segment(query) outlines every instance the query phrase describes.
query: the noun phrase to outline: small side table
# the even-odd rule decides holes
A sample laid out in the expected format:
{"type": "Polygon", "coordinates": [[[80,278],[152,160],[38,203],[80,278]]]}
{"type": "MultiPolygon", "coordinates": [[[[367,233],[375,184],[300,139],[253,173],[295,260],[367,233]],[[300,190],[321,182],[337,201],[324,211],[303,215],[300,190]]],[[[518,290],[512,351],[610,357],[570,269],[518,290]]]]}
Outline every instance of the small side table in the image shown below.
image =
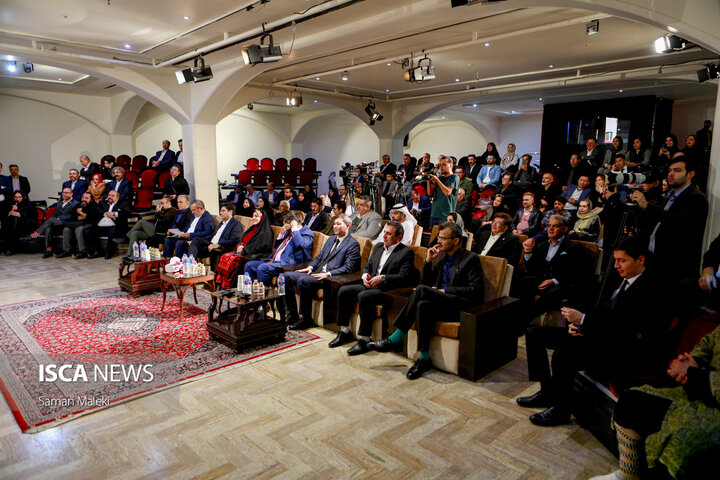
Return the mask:
{"type": "Polygon", "coordinates": [[[196,289],[197,284],[203,284],[207,286],[211,292],[215,292],[215,273],[203,275],[192,276],[177,278],[162,272],[160,274],[161,288],[163,296],[161,311],[164,310],[166,299],[166,292],[168,284],[176,293],[180,303],[180,320],[182,320],[184,311],[184,296],[188,288],[192,286],[195,303],[198,304],[196,289]]]}
{"type": "Polygon", "coordinates": [[[170,260],[166,258],[145,262],[128,257],[123,257],[120,265],[118,283],[121,288],[127,291],[133,296],[138,296],[145,293],[157,290],[161,288],[160,273],[164,271],[164,267],[170,260]]]}

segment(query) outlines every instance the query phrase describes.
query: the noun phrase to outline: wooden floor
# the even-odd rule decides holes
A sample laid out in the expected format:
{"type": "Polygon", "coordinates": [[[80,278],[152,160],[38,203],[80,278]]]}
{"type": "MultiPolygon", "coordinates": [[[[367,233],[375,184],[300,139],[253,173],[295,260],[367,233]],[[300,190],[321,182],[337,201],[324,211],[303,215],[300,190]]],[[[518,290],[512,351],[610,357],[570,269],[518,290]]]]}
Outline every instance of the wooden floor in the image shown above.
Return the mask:
{"type": "MultiPolygon", "coordinates": [[[[396,355],[371,353],[350,359],[342,348],[329,349],[325,341],[94,413],[37,434],[22,434],[6,404],[0,399],[0,479],[11,479],[262,478],[387,478],[569,479],[584,478],[613,470],[617,462],[591,434],[576,425],[552,428],[535,427],[526,419],[532,411],[516,406],[515,397],[535,392],[537,385],[527,382],[524,348],[516,361],[475,384],[437,371],[413,382],[404,379],[410,361],[396,355]]],[[[0,256],[0,305],[117,285],[118,259],[106,260],[41,259],[39,255],[0,256]]],[[[328,341],[334,335],[319,328],[311,330],[328,341]]]]}

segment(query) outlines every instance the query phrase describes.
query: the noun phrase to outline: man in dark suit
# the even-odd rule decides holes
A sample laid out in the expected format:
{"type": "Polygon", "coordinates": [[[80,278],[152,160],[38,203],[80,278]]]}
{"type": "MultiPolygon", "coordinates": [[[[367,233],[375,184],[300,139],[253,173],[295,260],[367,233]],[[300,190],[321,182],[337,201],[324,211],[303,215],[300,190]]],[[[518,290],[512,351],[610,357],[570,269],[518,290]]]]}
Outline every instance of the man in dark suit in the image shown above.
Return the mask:
{"type": "Polygon", "coordinates": [[[512,218],[508,213],[500,212],[492,216],[490,229],[480,230],[475,234],[476,241],[472,251],[477,254],[503,258],[507,259],[510,264],[516,267],[518,264],[522,246],[516,236],[512,234],[510,228],[512,224],[512,218]]]}
{"type": "Polygon", "coordinates": [[[82,166],[79,173],[81,177],[89,184],[91,183],[93,175],[102,173],[99,164],[92,162],[87,155],[82,155],[78,158],[82,166]]]}
{"type": "Polygon", "coordinates": [[[455,211],[463,220],[464,224],[469,225],[472,219],[472,206],[470,202],[470,199],[464,188],[459,188],[458,193],[457,202],[455,211]]]}
{"type": "Polygon", "coordinates": [[[581,163],[589,163],[592,167],[593,171],[597,171],[598,169],[602,167],[603,155],[601,155],[600,149],[597,145],[597,140],[593,136],[586,141],[586,150],[581,153],[580,156],[581,163]]]}
{"type": "Polygon", "coordinates": [[[421,282],[408,299],[394,323],[397,330],[389,337],[377,342],[368,343],[368,347],[373,350],[382,352],[402,350],[405,337],[411,326],[415,324],[417,331],[420,357],[407,373],[407,378],[412,380],[421,377],[431,366],[429,350],[435,322],[439,319],[446,321],[458,321],[461,310],[482,303],[484,299],[484,276],[480,258],[475,254],[461,248],[463,237],[463,231],[457,224],[446,222],[439,226],[438,243],[427,251],[427,256],[423,269],[421,282]]]}
{"type": "Polygon", "coordinates": [[[647,247],[636,237],[627,237],[619,243],[614,252],[615,268],[620,277],[604,296],[604,301],[597,307],[582,312],[574,308],[562,307],[561,314],[569,322],[567,327],[541,326],[530,330],[526,338],[528,367],[530,380],[540,382],[541,390],[530,396],[518,398],[516,403],[529,408],[546,407],[544,411],[531,415],[530,420],[536,425],[551,426],[569,423],[571,393],[574,376],[578,371],[588,369],[604,380],[612,379],[625,386],[636,376],[662,376],[670,353],[667,347],[666,334],[669,328],[668,309],[663,307],[661,286],[646,271],[647,247]],[[553,349],[552,368],[548,360],[547,349],[553,349]]]}
{"type": "Polygon", "coordinates": [[[106,191],[106,198],[110,191],[118,191],[119,200],[131,202],[132,194],[131,182],[125,179],[125,169],[122,167],[114,167],[112,171],[115,180],[109,182],[106,191]]]}
{"type": "Polygon", "coordinates": [[[70,188],[73,192],[73,199],[80,202],[83,194],[88,189],[88,183],[84,179],[80,177],[80,172],[76,169],[69,169],[69,179],[63,183],[62,188],[70,188]]]}
{"type": "Polygon", "coordinates": [[[475,185],[477,182],[477,176],[479,175],[481,167],[477,162],[476,156],[473,153],[468,156],[468,165],[466,168],[466,173],[465,177],[471,180],[475,185]]]}
{"type": "Polygon", "coordinates": [[[569,161],[569,168],[565,171],[563,176],[564,180],[562,183],[564,191],[569,186],[573,184],[577,185],[580,177],[584,175],[592,178],[594,173],[591,165],[587,160],[581,161],[579,154],[572,154],[569,161]]]}
{"type": "Polygon", "coordinates": [[[327,227],[329,220],[328,214],[323,211],[323,205],[322,201],[318,196],[312,199],[310,204],[311,212],[305,215],[305,219],[302,223],[303,226],[307,226],[311,231],[322,232],[327,227]]]}
{"type": "Polygon", "coordinates": [[[23,191],[26,195],[30,196],[29,195],[31,188],[27,177],[21,176],[19,174],[19,168],[17,164],[12,164],[8,166],[10,175],[8,178],[10,188],[12,192],[19,190],[23,191]]]}
{"type": "Polygon", "coordinates": [[[262,194],[266,204],[275,209],[277,209],[279,205],[280,200],[282,200],[282,193],[275,190],[275,186],[272,182],[268,182],[266,186],[265,190],[262,194]]]}
{"type": "Polygon", "coordinates": [[[212,236],[208,239],[198,236],[194,237],[191,241],[188,250],[188,254],[197,258],[211,257],[211,266],[214,266],[217,258],[224,253],[231,251],[239,241],[243,231],[241,223],[234,218],[235,210],[235,204],[226,204],[220,207],[220,221],[213,231],[212,236]]]}
{"type": "MultiPolygon", "coordinates": [[[[55,231],[63,229],[68,224],[77,220],[77,210],[80,206],[80,203],[72,198],[72,190],[68,187],[62,189],[61,196],[61,200],[55,204],[55,211],[53,217],[48,219],[34,232],[29,236],[34,239],[41,235],[45,235],[45,252],[42,258],[48,258],[52,256],[52,240],[55,231]]],[[[63,244],[63,250],[69,252],[72,246],[69,240],[63,244]]]]}
{"type": "MultiPolygon", "coordinates": [[[[85,245],[87,245],[88,252],[93,251],[87,257],[91,259],[101,256],[99,236],[107,236],[107,246],[105,252],[105,259],[111,259],[117,249],[117,245],[114,239],[122,236],[123,238],[128,229],[128,217],[130,213],[129,203],[125,200],[120,200],[117,191],[113,190],[108,193],[107,199],[100,202],[99,205],[102,214],[101,218],[94,227],[84,231],[85,237],[85,245]]],[[[65,254],[70,255],[67,250],[65,254]]]]}
{"type": "Polygon", "coordinates": [[[513,219],[512,228],[513,234],[518,235],[524,235],[531,237],[540,232],[541,228],[542,213],[534,205],[535,195],[527,191],[522,197],[522,205],[520,209],[518,209],[513,219]]]}
{"type": "Polygon", "coordinates": [[[175,156],[174,163],[178,164],[182,164],[184,163],[183,154],[183,140],[179,138],[178,143],[178,149],[175,153],[175,156]]]}
{"type": "Polygon", "coordinates": [[[517,295],[523,301],[527,324],[539,314],[555,309],[559,309],[563,299],[569,299],[579,304],[583,298],[583,290],[592,274],[592,268],[582,246],[566,237],[568,229],[565,219],[559,215],[552,215],[548,221],[547,240],[541,240],[537,244],[533,238],[528,238],[523,244],[523,261],[527,272],[517,283],[517,295]]]}
{"type": "Polygon", "coordinates": [[[156,152],[154,158],[151,162],[150,166],[142,170],[150,169],[155,171],[159,173],[163,171],[167,171],[175,162],[175,152],[169,149],[170,145],[169,139],[162,142],[162,150],[156,152]]]}
{"type": "Polygon", "coordinates": [[[389,155],[386,154],[382,156],[382,163],[380,166],[380,173],[383,178],[388,174],[394,175],[398,167],[393,163],[392,163],[389,155]]]}
{"type": "Polygon", "coordinates": [[[184,254],[189,243],[198,238],[209,240],[212,238],[215,227],[215,220],[213,216],[205,210],[204,203],[200,200],[195,200],[190,206],[190,210],[194,218],[190,222],[182,232],[176,235],[167,237],[164,242],[163,255],[168,258],[175,256],[180,257],[184,254]]]}
{"type": "Polygon", "coordinates": [[[432,207],[432,205],[428,196],[422,195],[415,189],[413,189],[410,196],[410,204],[408,205],[408,209],[413,216],[421,226],[426,227],[429,225],[429,217],[432,207]]]}
{"type": "Polygon", "coordinates": [[[566,209],[574,213],[577,211],[580,201],[587,199],[590,196],[592,189],[589,185],[589,176],[583,175],[579,177],[577,185],[573,184],[569,185],[567,189],[561,194],[567,201],[565,208],[566,209]]]}
{"type": "Polygon", "coordinates": [[[510,173],[505,173],[502,177],[500,187],[494,193],[503,195],[503,204],[507,210],[513,212],[517,210],[518,206],[519,198],[518,199],[520,193],[517,186],[513,183],[513,175],[510,173]]]}
{"type": "Polygon", "coordinates": [[[2,174],[3,165],[0,162],[0,224],[4,218],[5,219],[7,215],[10,210],[10,206],[12,202],[13,198],[13,193],[11,186],[10,177],[2,174]]]}
{"type": "Polygon", "coordinates": [[[177,199],[178,208],[169,226],[161,231],[156,230],[152,237],[147,242],[148,245],[158,245],[163,244],[167,236],[170,235],[170,229],[175,229],[183,232],[190,224],[195,217],[189,207],[190,203],[188,195],[179,195],[177,199]]]}
{"type": "Polygon", "coordinates": [[[341,327],[340,333],[328,344],[331,349],[353,341],[353,335],[349,328],[349,322],[357,304],[359,308],[359,318],[358,342],[346,352],[350,355],[358,355],[369,351],[368,344],[371,340],[372,326],[376,316],[376,306],[383,305],[385,309],[389,308],[390,297],[384,293],[389,290],[417,285],[419,273],[414,266],[414,252],[401,242],[405,230],[400,222],[390,221],[385,225],[383,233],[383,242],[375,245],[365,266],[362,271],[362,284],[343,285],[338,292],[338,303],[339,307],[337,324],[341,327]]]}
{"type": "Polygon", "coordinates": [[[651,227],[649,234],[649,249],[653,256],[653,260],[649,268],[673,283],[688,278],[696,279],[699,273],[704,232],[708,214],[708,203],[706,197],[692,185],[696,167],[693,161],[682,155],[678,155],[670,162],[668,177],[669,193],[663,204],[650,204],[640,190],[632,194],[632,200],[636,202],[643,213],[641,214],[651,227]]]}
{"type": "Polygon", "coordinates": [[[291,323],[290,329],[295,330],[312,327],[314,323],[312,317],[312,296],[323,286],[323,280],[330,276],[356,272],[360,265],[360,248],[358,242],[349,234],[350,220],[346,214],[341,214],[336,217],[333,225],[334,233],[326,242],[318,256],[312,261],[308,267],[285,274],[286,288],[287,293],[284,297],[285,305],[288,315],[286,319],[287,323],[291,323]],[[301,299],[299,313],[302,317],[298,318],[298,307],[293,292],[296,285],[301,299]]]}
{"type": "Polygon", "coordinates": [[[245,274],[267,286],[271,285],[272,279],[280,273],[279,266],[307,262],[311,259],[314,234],[308,227],[300,224],[299,217],[294,212],[287,212],[283,218],[283,226],[274,243],[274,249],[267,260],[255,260],[245,263],[245,274]]]}

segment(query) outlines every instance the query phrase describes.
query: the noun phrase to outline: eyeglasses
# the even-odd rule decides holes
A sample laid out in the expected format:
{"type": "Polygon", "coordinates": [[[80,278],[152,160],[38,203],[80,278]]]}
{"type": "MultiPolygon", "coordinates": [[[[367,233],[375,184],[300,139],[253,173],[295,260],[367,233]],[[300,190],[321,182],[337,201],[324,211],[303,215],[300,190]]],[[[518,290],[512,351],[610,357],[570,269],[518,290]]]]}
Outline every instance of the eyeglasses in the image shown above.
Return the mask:
{"type": "Polygon", "coordinates": [[[454,239],[454,237],[448,237],[440,235],[438,235],[437,238],[440,241],[442,241],[454,239]]]}

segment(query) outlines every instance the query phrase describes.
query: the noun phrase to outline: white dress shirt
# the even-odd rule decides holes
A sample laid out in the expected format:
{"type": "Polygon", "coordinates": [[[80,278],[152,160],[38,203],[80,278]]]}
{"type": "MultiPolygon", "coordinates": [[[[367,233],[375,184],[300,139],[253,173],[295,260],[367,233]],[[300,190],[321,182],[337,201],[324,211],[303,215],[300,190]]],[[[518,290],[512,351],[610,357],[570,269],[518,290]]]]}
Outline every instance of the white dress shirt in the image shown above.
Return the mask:
{"type": "Polygon", "coordinates": [[[223,221],[220,226],[220,227],[215,234],[211,240],[211,244],[218,244],[223,232],[226,227],[228,222],[227,221],[223,221]]]}

